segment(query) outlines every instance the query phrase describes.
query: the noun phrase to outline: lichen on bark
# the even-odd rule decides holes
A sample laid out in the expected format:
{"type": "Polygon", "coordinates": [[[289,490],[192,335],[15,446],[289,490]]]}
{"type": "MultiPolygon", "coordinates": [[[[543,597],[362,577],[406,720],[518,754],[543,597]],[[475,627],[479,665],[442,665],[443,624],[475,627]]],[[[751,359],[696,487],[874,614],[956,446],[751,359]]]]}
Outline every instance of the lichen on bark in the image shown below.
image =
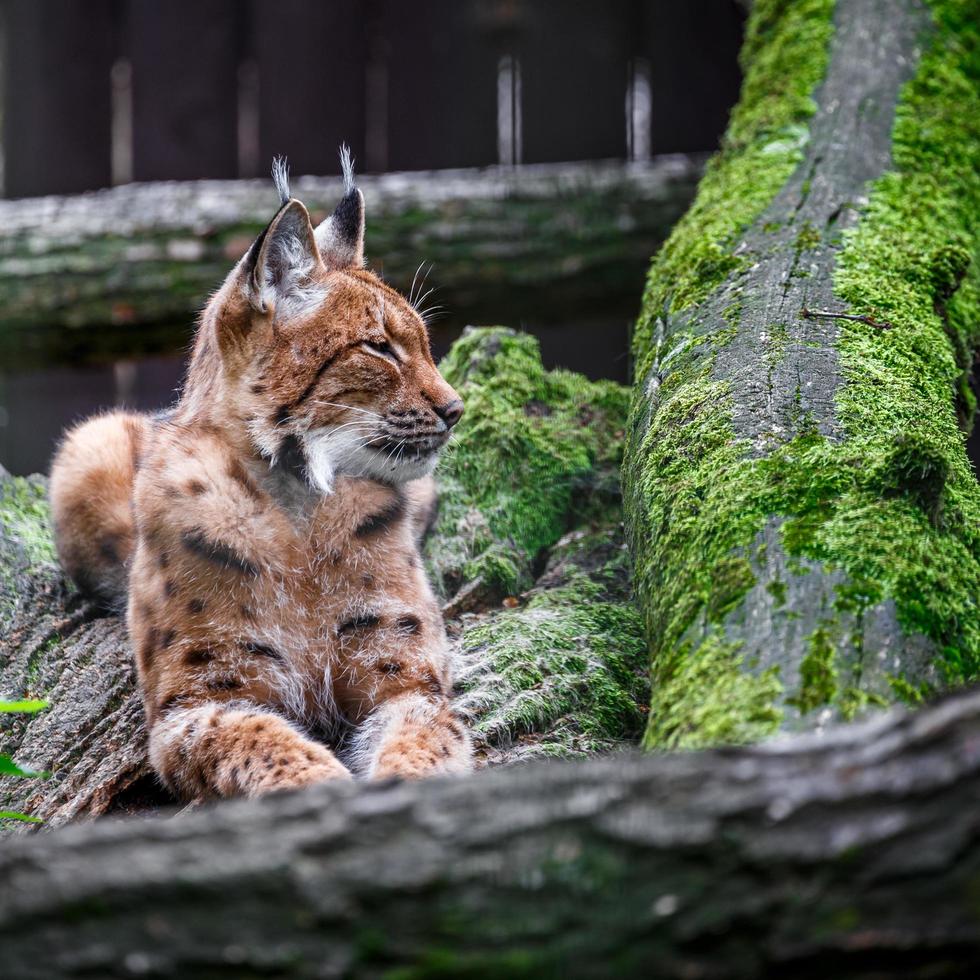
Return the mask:
{"type": "Polygon", "coordinates": [[[625,468],[629,523],[652,655],[653,697],[646,743],[653,747],[755,739],[785,726],[808,726],[973,678],[980,668],[980,494],[957,423],[973,411],[965,376],[980,341],[977,277],[980,152],[976,0],[936,0],[928,9],[903,0],[879,38],[868,36],[874,14],[849,0],[794,3],[767,0],[754,4],[744,53],[746,82],[720,154],[709,166],[695,205],[652,264],[634,349],[638,370],[625,468]],[[899,85],[866,98],[853,115],[862,133],[893,118],[883,166],[857,184],[820,141],[852,124],[845,107],[820,105],[839,91],[847,64],[840,54],[859,34],[867,64],[885,57],[899,85]],[[800,298],[794,307],[759,298],[759,271],[780,265],[770,292],[800,298]],[[691,676],[704,680],[700,718],[679,715],[691,676]],[[808,316],[808,308],[865,317],[863,321],[808,316]],[[857,190],[832,200],[849,176],[857,190]],[[795,146],[777,135],[788,131],[797,135],[795,146]]]}

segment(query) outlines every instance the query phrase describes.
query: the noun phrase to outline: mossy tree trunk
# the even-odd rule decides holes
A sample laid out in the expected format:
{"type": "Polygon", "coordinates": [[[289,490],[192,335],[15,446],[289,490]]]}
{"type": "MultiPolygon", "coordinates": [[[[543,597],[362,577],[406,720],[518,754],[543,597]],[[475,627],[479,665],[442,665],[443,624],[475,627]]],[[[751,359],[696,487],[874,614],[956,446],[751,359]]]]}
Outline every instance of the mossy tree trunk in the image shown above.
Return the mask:
{"type": "Polygon", "coordinates": [[[667,747],[753,740],[783,727],[810,727],[899,699],[915,703],[931,690],[975,678],[980,668],[980,487],[966,457],[963,426],[976,408],[968,376],[980,339],[980,4],[972,0],[760,0],[753,5],[743,56],[746,80],[721,150],[708,167],[695,203],[652,264],[634,344],[637,371],[624,477],[629,530],[652,657],[653,694],[646,744],[667,747]]]}

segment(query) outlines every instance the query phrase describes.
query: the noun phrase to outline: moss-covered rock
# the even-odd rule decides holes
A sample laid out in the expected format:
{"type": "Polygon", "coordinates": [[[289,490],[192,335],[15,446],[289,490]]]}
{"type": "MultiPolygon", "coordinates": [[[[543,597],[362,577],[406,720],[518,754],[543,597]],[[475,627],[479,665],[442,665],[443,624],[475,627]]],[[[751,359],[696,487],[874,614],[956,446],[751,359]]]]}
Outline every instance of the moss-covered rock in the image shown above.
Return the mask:
{"type": "Polygon", "coordinates": [[[961,422],[974,408],[965,378],[980,340],[980,48],[976,0],[933,0],[927,7],[900,0],[886,25],[855,0],[759,0],[753,6],[743,58],[747,78],[721,151],[708,168],[696,202],[652,265],[634,348],[638,370],[625,472],[630,532],[652,655],[653,685],[648,746],[753,740],[784,726],[810,726],[976,677],[980,668],[980,487],[967,459],[961,422]]]}
{"type": "Polygon", "coordinates": [[[439,468],[440,506],[438,523],[427,552],[436,585],[447,599],[463,586],[478,587],[485,602],[491,602],[530,588],[547,550],[570,529],[606,511],[618,499],[622,438],[628,403],[628,390],[612,382],[594,382],[568,371],[543,369],[536,338],[504,328],[468,329],[443,361],[440,369],[465,399],[466,412],[456,431],[450,453],[439,468]]]}

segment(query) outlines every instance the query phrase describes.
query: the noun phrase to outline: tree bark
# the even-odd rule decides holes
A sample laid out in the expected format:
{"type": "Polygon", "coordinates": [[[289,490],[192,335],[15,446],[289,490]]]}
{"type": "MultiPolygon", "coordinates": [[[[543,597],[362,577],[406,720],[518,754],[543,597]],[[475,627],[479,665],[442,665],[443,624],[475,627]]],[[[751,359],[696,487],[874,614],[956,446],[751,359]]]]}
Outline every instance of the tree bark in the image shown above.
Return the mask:
{"type": "MultiPolygon", "coordinates": [[[[420,261],[434,269],[427,285],[440,285],[439,303],[474,322],[507,322],[537,308],[542,289],[549,290],[549,316],[581,315],[582,309],[608,313],[609,296],[633,296],[648,259],[692,199],[703,161],[699,156],[673,155],[644,164],[585,163],[362,176],[358,180],[367,200],[369,260],[383,260],[383,274],[397,287],[409,290],[420,261]]],[[[68,353],[79,336],[60,328],[100,327],[83,335],[87,350],[109,345],[106,327],[188,322],[272,215],[277,204],[271,180],[135,184],[71,197],[0,201],[0,356],[25,362],[68,353]]],[[[337,179],[305,177],[292,180],[292,193],[304,201],[317,221],[332,211],[341,190],[337,179]]],[[[152,331],[127,332],[128,345],[162,343],[152,331]]]]}
{"type": "Polygon", "coordinates": [[[0,967],[10,977],[325,977],[674,976],[697,977],[945,977],[973,975],[980,964],[980,921],[975,910],[980,861],[980,697],[976,692],[909,715],[898,710],[872,722],[748,749],[651,756],[616,756],[579,763],[534,763],[451,780],[319,787],[304,793],[222,805],[169,819],[110,821],[7,842],[0,850],[0,967]]]}
{"type": "Polygon", "coordinates": [[[980,493],[958,424],[976,405],[966,381],[980,342],[977,269],[980,149],[980,65],[971,38],[980,4],[811,0],[790,4],[769,0],[753,4],[743,58],[747,78],[721,151],[709,165],[696,201],[653,263],[635,343],[637,375],[624,479],[630,537],[651,648],[654,693],[646,739],[649,746],[692,746],[757,739],[782,727],[810,728],[900,699],[914,704],[929,690],[976,677],[980,668],[980,538],[980,493]]]}

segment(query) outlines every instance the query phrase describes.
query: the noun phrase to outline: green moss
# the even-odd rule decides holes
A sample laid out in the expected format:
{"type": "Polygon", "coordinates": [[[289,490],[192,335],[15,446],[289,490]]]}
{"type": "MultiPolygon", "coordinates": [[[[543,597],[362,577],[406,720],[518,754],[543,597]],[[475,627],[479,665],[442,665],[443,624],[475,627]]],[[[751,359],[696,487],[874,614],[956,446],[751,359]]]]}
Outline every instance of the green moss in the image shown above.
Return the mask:
{"type": "Polygon", "coordinates": [[[740,302],[736,302],[729,304],[722,312],[722,318],[732,327],[737,329],[740,321],[742,306],[740,302]]]}
{"type": "Polygon", "coordinates": [[[885,496],[906,496],[935,522],[940,518],[945,488],[950,475],[950,460],[939,446],[925,434],[914,430],[909,432],[896,432],[890,440],[881,440],[881,452],[868,474],[868,487],[885,496]]]}
{"type": "Polygon", "coordinates": [[[980,662],[980,488],[967,458],[953,398],[980,342],[980,6],[961,0],[935,0],[931,4],[938,30],[898,108],[893,141],[894,171],[877,180],[861,222],[844,236],[845,249],[838,260],[834,290],[854,308],[888,321],[894,328],[881,335],[845,322],[837,350],[848,381],[837,399],[841,420],[853,435],[852,451],[876,461],[882,491],[890,496],[875,511],[865,510],[851,527],[836,527],[834,549],[854,555],[849,565],[878,572],[898,558],[898,569],[886,577],[887,592],[895,597],[903,627],[932,637],[946,654],[951,678],[973,678],[980,662]]]}
{"type": "Polygon", "coordinates": [[[912,684],[904,677],[890,674],[887,679],[889,685],[897,700],[911,706],[919,706],[929,696],[931,692],[926,684],[912,684]]]}
{"type": "Polygon", "coordinates": [[[560,563],[560,585],[551,566],[545,576],[550,587],[534,592],[521,607],[495,614],[483,624],[467,630],[462,641],[463,668],[459,681],[464,701],[476,706],[475,734],[489,745],[506,746],[527,733],[536,733],[521,755],[569,756],[591,754],[637,740],[643,725],[648,691],[646,646],[640,614],[628,599],[628,557],[623,547],[608,548],[614,529],[605,526],[592,533],[579,532],[561,546],[551,561],[560,563]]]}
{"type": "Polygon", "coordinates": [[[743,260],[731,253],[737,235],[759,216],[799,163],[808,137],[807,122],[816,109],[811,94],[825,74],[833,0],[759,0],[754,4],[741,57],[745,73],[740,101],[733,111],[721,150],[710,162],[699,187],[697,200],[678,225],[652,263],[634,342],[639,377],[644,377],[650,365],[652,341],[656,319],[668,306],[674,313],[696,305],[742,266],[743,260]]]}
{"type": "Polygon", "coordinates": [[[56,560],[50,522],[50,515],[44,483],[36,480],[19,478],[0,478],[0,631],[6,628],[22,597],[25,573],[34,574],[42,571],[52,574],[56,560]]]}
{"type": "Polygon", "coordinates": [[[427,544],[427,557],[437,585],[447,597],[463,586],[482,614],[464,624],[457,678],[478,739],[491,751],[504,748],[511,757],[586,755],[635,741],[644,724],[648,682],[642,621],[630,595],[628,557],[623,541],[619,473],[629,392],[612,382],[595,383],[569,372],[543,369],[536,339],[500,327],[466,331],[440,367],[467,404],[449,456],[439,468],[440,507],[438,524],[427,544]],[[499,608],[505,596],[522,596],[517,608],[499,608]]]}
{"type": "Polygon", "coordinates": [[[44,485],[21,477],[0,480],[0,534],[9,540],[18,541],[30,565],[38,565],[56,561],[51,528],[49,508],[44,485]]]}
{"type": "Polygon", "coordinates": [[[843,719],[849,721],[871,708],[884,708],[889,706],[891,702],[882,696],[855,686],[851,686],[843,689],[837,694],[835,703],[843,719]]]}
{"type": "MultiPolygon", "coordinates": [[[[761,458],[734,436],[729,384],[713,379],[710,358],[681,324],[676,335],[655,336],[658,319],[696,304],[720,284],[717,276],[702,277],[697,255],[703,249],[718,270],[741,229],[758,217],[794,168],[806,131],[773,151],[774,166],[755,173],[772,132],[761,121],[771,117],[804,130],[811,89],[824,70],[831,3],[754,4],[746,49],[746,84],[722,152],[708,170],[696,203],[651,267],[635,348],[640,380],[626,462],[629,524],[637,557],[636,578],[651,644],[654,698],[667,722],[652,708],[646,745],[703,744],[726,739],[728,732],[763,731],[768,725],[743,725],[742,711],[769,718],[750,672],[751,697],[734,700],[726,723],[724,685],[738,687],[744,666],[720,638],[726,619],[755,580],[751,575],[733,584],[724,571],[747,556],[762,530],[776,520],[791,574],[806,574],[803,558],[845,573],[837,609],[855,616],[891,600],[905,634],[925,636],[939,652],[937,667],[948,684],[973,679],[980,673],[980,488],[968,462],[955,401],[980,340],[980,32],[975,1],[936,0],[931,5],[938,27],[901,99],[894,128],[893,169],[874,183],[859,223],[844,235],[834,278],[835,293],[854,311],[893,325],[889,331],[841,320],[837,356],[845,381],[836,395],[836,410],[846,438],[831,443],[798,419],[800,435],[761,458]],[[705,676],[704,663],[714,664],[727,680],[708,684],[712,703],[706,722],[696,722],[701,698],[684,687],[705,676]],[[767,74],[792,49],[797,64],[777,81],[767,74]],[[646,380],[655,360],[662,372],[655,393],[646,380]]],[[[804,711],[831,700],[844,714],[878,701],[855,685],[834,692],[833,662],[822,655],[811,660],[797,703],[804,711]]],[[[777,681],[768,688],[774,700],[781,693],[777,681]]]]}
{"type": "Polygon", "coordinates": [[[776,322],[769,326],[766,341],[766,350],[764,358],[770,373],[775,369],[782,360],[789,337],[788,325],[783,322],[776,322]]]}
{"type": "Polygon", "coordinates": [[[42,667],[49,655],[58,650],[64,640],[58,632],[54,632],[44,642],[33,649],[29,655],[27,666],[24,675],[23,688],[19,695],[26,698],[40,698],[47,695],[48,690],[40,687],[42,667]]]}
{"type": "MultiPolygon", "coordinates": [[[[797,254],[814,248],[820,244],[821,240],[820,234],[810,221],[805,221],[797,235],[794,243],[794,247],[797,254]]],[[[803,197],[807,193],[803,190],[803,197]]]]}
{"type": "Polygon", "coordinates": [[[739,653],[739,643],[728,643],[716,636],[711,636],[699,645],[696,657],[688,647],[680,647],[667,665],[659,670],[651,695],[649,723],[644,738],[644,745],[649,748],[673,749],[694,748],[709,744],[732,744],[756,741],[778,730],[783,714],[777,705],[783,689],[775,666],[756,674],[739,653]]]}
{"type": "Polygon", "coordinates": [[[452,594],[461,584],[480,580],[488,594],[499,596],[518,593],[532,585],[532,567],[540,552],[553,544],[574,524],[604,510],[618,494],[618,476],[628,399],[628,390],[612,382],[591,382],[577,374],[543,369],[536,338],[501,328],[471,329],[455,344],[440,367],[447,379],[460,391],[467,411],[456,431],[452,450],[439,468],[440,517],[427,553],[436,583],[444,595],[452,594]]]}
{"type": "Polygon", "coordinates": [[[834,665],[836,654],[836,646],[828,632],[822,627],[814,631],[809,640],[809,650],[800,667],[801,687],[797,695],[787,698],[787,702],[799,708],[801,712],[811,711],[821,706],[830,704],[837,694],[838,673],[834,665]]]}
{"type": "Polygon", "coordinates": [[[787,587],[785,582],[776,579],[768,582],[766,587],[768,592],[773,596],[777,608],[782,607],[786,603],[787,587]]]}

